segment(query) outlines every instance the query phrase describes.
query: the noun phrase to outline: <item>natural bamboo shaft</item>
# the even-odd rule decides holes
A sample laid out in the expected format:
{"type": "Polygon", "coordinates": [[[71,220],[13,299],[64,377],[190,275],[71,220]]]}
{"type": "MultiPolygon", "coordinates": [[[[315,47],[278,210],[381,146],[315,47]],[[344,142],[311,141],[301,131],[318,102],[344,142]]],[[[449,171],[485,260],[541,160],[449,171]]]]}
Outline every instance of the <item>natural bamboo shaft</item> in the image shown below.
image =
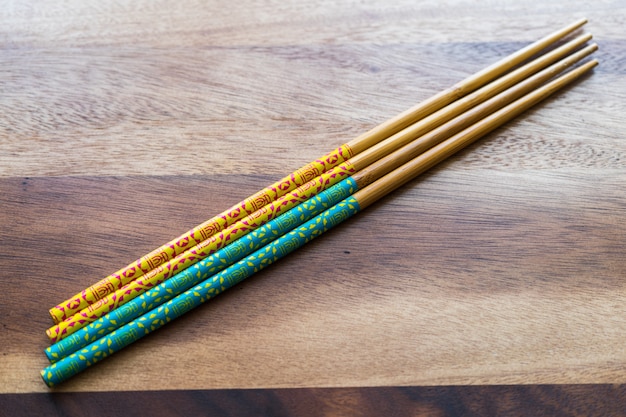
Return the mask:
{"type": "Polygon", "coordinates": [[[592,60],[504,107],[447,140],[435,146],[401,167],[386,175],[362,190],[356,192],[354,196],[362,209],[370,205],[395,189],[401,186],[498,127],[516,117],[526,110],[577,79],[598,64],[597,60],[592,60]]]}
{"type": "MultiPolygon", "coordinates": [[[[591,34],[585,34],[531,61],[519,68],[499,78],[468,95],[425,117],[393,135],[351,158],[350,161],[357,171],[361,170],[413,140],[483,102],[558,60],[575,50],[593,37],[591,34]]],[[[567,67],[593,51],[587,49],[587,52],[573,56],[563,61],[561,65],[567,67]]],[[[552,76],[564,69],[555,67],[552,71],[552,76]]]]}
{"type": "Polygon", "coordinates": [[[587,19],[583,18],[523,48],[478,72],[409,109],[354,139],[347,144],[358,154],[383,139],[401,130],[407,126],[473,91],[508,71],[534,55],[587,23],[587,19]]]}
{"type": "Polygon", "coordinates": [[[366,168],[352,175],[360,189],[364,187],[399,166],[418,156],[423,152],[491,113],[499,109],[532,90],[536,88],[542,83],[550,79],[589,55],[599,48],[595,43],[586,47],[527,79],[482,103],[470,109],[464,113],[446,123],[435,128],[422,136],[371,164],[366,168]]]}

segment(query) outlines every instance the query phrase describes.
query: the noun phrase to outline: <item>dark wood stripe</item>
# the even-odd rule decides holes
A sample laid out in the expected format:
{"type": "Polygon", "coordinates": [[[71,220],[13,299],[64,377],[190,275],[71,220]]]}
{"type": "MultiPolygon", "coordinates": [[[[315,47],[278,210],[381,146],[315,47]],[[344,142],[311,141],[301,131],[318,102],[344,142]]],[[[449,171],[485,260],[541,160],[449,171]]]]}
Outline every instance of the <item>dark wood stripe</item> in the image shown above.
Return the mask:
{"type": "Polygon", "coordinates": [[[626,385],[518,385],[510,386],[390,387],[215,390],[116,392],[25,394],[0,394],[0,414],[13,417],[38,415],[43,416],[83,416],[87,414],[102,416],[161,416],[172,415],[189,416],[208,415],[231,416],[362,416],[533,416],[626,416],[626,385]]]}

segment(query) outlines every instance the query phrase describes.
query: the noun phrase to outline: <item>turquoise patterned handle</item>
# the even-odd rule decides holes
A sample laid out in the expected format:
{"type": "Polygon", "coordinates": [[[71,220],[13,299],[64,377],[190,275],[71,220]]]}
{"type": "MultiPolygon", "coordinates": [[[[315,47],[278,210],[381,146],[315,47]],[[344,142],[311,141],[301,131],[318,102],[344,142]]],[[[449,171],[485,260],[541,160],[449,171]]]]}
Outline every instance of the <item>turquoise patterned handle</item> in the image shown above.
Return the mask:
{"type": "Polygon", "coordinates": [[[225,247],[210,256],[120,307],[64,339],[44,350],[49,360],[53,363],[95,341],[134,319],[168,301],[184,291],[205,280],[298,226],[354,193],[358,187],[353,179],[347,178],[332,187],[304,202],[262,226],[258,229],[225,247]]]}
{"type": "Polygon", "coordinates": [[[228,268],[127,324],[78,351],[47,367],[40,372],[46,385],[52,387],[79,373],[91,365],[118,351],[139,339],[245,279],[276,261],[360,211],[359,203],[354,197],[350,196],[339,203],[228,268]]]}

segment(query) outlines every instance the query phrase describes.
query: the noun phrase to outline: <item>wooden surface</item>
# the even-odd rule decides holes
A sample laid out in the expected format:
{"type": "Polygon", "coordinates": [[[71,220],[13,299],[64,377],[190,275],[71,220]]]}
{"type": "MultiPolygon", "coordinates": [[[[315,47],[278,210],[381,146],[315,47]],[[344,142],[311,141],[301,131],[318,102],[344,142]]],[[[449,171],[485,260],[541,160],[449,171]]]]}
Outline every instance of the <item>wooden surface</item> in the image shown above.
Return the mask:
{"type": "MultiPolygon", "coordinates": [[[[54,390],[79,403],[102,398],[77,392],[170,390],[165,398],[205,395],[218,388],[226,405],[232,388],[301,401],[303,395],[348,398],[337,403],[365,404],[357,399],[373,396],[382,404],[411,389],[439,398],[486,394],[496,404],[506,397],[488,386],[519,385],[517,393],[559,410],[559,398],[601,398],[604,390],[623,402],[626,379],[625,261],[626,220],[626,149],[623,118],[626,113],[626,1],[360,2],[322,0],[305,2],[150,2],[3,2],[0,8],[0,82],[0,384],[1,400],[18,408],[21,401],[38,398],[43,407],[56,400],[45,393],[38,371],[46,365],[48,308],[313,159],[521,47],[583,16],[598,45],[600,65],[594,73],[262,273],[54,390]]],[[[456,409],[443,407],[440,413],[453,416],[456,409]]]]}

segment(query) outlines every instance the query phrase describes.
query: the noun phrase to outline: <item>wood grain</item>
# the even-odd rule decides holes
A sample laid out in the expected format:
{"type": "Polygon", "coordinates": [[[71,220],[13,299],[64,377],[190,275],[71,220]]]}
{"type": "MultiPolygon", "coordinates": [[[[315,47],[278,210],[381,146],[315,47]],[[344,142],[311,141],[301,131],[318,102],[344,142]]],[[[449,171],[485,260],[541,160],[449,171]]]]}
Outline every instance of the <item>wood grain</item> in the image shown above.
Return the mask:
{"type": "Polygon", "coordinates": [[[461,405],[481,416],[497,409],[480,402],[473,388],[442,388],[436,386],[526,384],[536,386],[491,389],[490,398],[515,398],[562,410],[561,415],[589,415],[582,397],[597,391],[622,400],[626,378],[624,265],[626,145],[623,141],[626,81],[625,2],[455,2],[273,2],[183,2],[5,2],[0,9],[0,68],[0,389],[0,400],[15,404],[33,397],[39,402],[99,400],[113,394],[59,394],[74,391],[175,390],[183,398],[202,398],[205,389],[227,389],[223,395],[244,395],[252,404],[264,404],[261,389],[304,388],[284,403],[304,404],[308,395],[364,404],[376,411],[374,399],[405,397],[406,410],[417,410],[423,397],[434,415],[456,412],[437,402],[438,395],[462,395],[461,405]],[[530,42],[584,15],[600,49],[594,74],[552,98],[318,240],[203,307],[71,380],[51,396],[19,393],[47,392],[37,373],[45,364],[47,308],[322,154],[530,42]],[[579,389],[571,385],[543,389],[536,384],[608,384],[579,389]],[[379,387],[374,395],[357,387],[379,387]],[[314,387],[327,387],[330,391],[306,391],[314,387]],[[576,398],[569,409],[567,391],[576,398]],[[243,394],[229,389],[253,389],[243,394]]]}

